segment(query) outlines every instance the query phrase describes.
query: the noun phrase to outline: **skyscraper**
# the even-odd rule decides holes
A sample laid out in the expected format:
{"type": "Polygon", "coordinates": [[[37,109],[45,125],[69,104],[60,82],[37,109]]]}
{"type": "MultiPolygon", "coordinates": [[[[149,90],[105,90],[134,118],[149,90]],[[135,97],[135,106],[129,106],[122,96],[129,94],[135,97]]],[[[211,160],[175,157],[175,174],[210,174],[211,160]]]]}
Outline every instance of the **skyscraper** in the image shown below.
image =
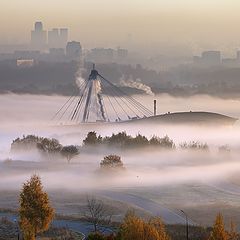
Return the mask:
{"type": "Polygon", "coordinates": [[[43,30],[43,26],[42,22],[35,22],[34,28],[35,29],[31,31],[31,45],[33,49],[38,50],[44,50],[44,49],[46,46],[47,35],[45,30],[43,30]]]}
{"type": "Polygon", "coordinates": [[[221,52],[219,51],[204,51],[206,52],[202,52],[202,63],[206,65],[212,66],[213,65],[219,65],[221,62],[221,52]]]}
{"type": "Polygon", "coordinates": [[[48,47],[51,48],[58,48],[59,46],[59,32],[58,28],[55,28],[50,31],[48,31],[48,47]]]}
{"type": "Polygon", "coordinates": [[[68,30],[67,28],[63,28],[57,29],[59,28],[54,28],[50,31],[48,31],[48,47],[51,48],[65,48],[68,40],[68,30]]]}
{"type": "Polygon", "coordinates": [[[67,43],[68,39],[68,29],[66,28],[60,28],[60,35],[59,36],[61,45],[65,47],[67,43]]]}

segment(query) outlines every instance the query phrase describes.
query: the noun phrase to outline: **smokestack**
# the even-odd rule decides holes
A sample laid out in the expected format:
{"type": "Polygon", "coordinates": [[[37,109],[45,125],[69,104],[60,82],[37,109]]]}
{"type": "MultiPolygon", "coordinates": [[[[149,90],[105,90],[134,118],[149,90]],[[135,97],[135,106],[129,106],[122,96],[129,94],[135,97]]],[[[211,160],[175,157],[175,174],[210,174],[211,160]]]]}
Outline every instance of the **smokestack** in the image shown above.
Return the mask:
{"type": "Polygon", "coordinates": [[[154,116],[156,116],[156,110],[157,104],[156,100],[154,100],[154,116]]]}

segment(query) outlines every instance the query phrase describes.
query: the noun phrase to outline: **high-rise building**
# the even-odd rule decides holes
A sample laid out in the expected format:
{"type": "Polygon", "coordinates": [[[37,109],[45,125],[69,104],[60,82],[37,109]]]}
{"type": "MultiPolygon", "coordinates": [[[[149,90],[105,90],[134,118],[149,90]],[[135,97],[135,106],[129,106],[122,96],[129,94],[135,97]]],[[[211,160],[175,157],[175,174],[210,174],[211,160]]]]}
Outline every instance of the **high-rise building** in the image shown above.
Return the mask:
{"type": "Polygon", "coordinates": [[[212,66],[213,65],[217,65],[221,64],[221,52],[219,51],[206,51],[202,53],[202,55],[201,60],[204,65],[208,65],[212,66]]]}
{"type": "Polygon", "coordinates": [[[31,45],[33,49],[38,50],[44,50],[45,46],[46,48],[46,44],[47,36],[46,31],[43,30],[43,26],[42,22],[35,22],[34,30],[31,31],[31,45]]]}
{"type": "Polygon", "coordinates": [[[48,31],[48,47],[51,48],[65,48],[68,40],[68,29],[65,28],[61,28],[60,31],[58,28],[54,28],[50,31],[48,31]]]}
{"type": "Polygon", "coordinates": [[[65,47],[68,41],[68,29],[66,28],[60,28],[60,32],[59,36],[61,45],[65,47]]]}
{"type": "Polygon", "coordinates": [[[37,32],[43,31],[43,26],[42,22],[35,22],[35,31],[39,31],[37,32]]]}
{"type": "Polygon", "coordinates": [[[50,48],[55,47],[59,47],[59,30],[56,28],[55,28],[50,31],[48,31],[48,47],[50,48]]]}
{"type": "Polygon", "coordinates": [[[117,56],[119,59],[123,59],[127,58],[128,54],[128,50],[126,49],[118,48],[117,51],[117,56]]]}
{"type": "Polygon", "coordinates": [[[66,48],[66,55],[69,61],[70,60],[76,60],[76,61],[80,60],[81,55],[82,53],[82,49],[80,43],[81,42],[72,41],[70,42],[68,42],[66,48]]]}
{"type": "Polygon", "coordinates": [[[237,54],[236,58],[239,63],[240,61],[240,50],[238,50],[236,56],[237,54]]]}
{"type": "Polygon", "coordinates": [[[107,48],[96,48],[92,49],[89,58],[90,56],[91,61],[98,62],[98,63],[103,62],[112,62],[114,57],[114,50],[110,48],[106,49],[107,48]]]}

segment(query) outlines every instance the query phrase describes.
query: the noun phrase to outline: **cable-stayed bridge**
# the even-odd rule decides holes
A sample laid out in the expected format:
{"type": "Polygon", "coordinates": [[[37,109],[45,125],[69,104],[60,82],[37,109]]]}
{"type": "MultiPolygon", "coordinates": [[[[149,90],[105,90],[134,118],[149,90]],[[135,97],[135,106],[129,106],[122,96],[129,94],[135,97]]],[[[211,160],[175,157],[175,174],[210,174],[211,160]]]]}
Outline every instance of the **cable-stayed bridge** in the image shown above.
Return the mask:
{"type": "Polygon", "coordinates": [[[95,122],[119,122],[140,119],[149,117],[153,115],[153,114],[150,110],[135,99],[127,94],[120,88],[115,85],[110,81],[104,77],[95,69],[95,65],[94,64],[88,79],[82,79],[82,81],[79,85],[79,96],[74,95],[70,97],[64,104],[56,113],[53,118],[53,119],[61,121],[70,122],[82,123],[95,122]]]}

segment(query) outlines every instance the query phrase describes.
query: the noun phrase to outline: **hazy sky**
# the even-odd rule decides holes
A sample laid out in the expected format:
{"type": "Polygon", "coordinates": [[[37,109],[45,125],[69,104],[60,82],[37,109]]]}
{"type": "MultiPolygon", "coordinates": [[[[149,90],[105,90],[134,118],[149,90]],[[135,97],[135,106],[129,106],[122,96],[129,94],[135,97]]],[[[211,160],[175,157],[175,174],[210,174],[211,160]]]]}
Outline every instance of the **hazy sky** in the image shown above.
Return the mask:
{"type": "Polygon", "coordinates": [[[240,32],[239,28],[240,18],[240,0],[0,0],[0,34],[1,38],[0,42],[7,42],[12,43],[16,41],[20,43],[29,41],[30,37],[29,31],[33,28],[34,21],[39,20],[43,22],[45,29],[50,29],[53,27],[68,27],[70,30],[70,39],[80,40],[85,47],[106,45],[104,46],[144,46],[146,49],[155,47],[162,48],[172,46],[184,46],[196,52],[204,48],[220,48],[226,51],[235,51],[240,44],[240,32]]]}

